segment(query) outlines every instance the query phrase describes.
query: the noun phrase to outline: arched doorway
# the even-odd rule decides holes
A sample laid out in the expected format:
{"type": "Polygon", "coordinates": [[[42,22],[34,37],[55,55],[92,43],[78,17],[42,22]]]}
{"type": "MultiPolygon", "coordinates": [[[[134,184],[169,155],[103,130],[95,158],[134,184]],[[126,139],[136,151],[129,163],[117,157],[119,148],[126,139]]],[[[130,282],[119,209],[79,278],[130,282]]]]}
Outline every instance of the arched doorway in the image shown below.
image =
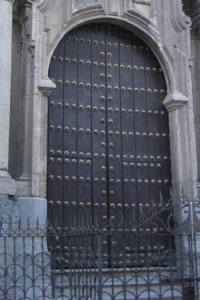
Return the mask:
{"type": "MultiPolygon", "coordinates": [[[[168,116],[163,104],[166,93],[166,84],[161,68],[156,58],[147,45],[132,33],[119,27],[106,24],[90,24],[75,29],[67,34],[61,41],[53,54],[49,72],[49,77],[58,85],[49,98],[48,143],[48,181],[47,185],[48,211],[48,217],[53,226],[67,228],[92,224],[104,231],[110,226],[117,227],[121,224],[138,226],[146,216],[151,216],[153,206],[155,208],[166,205],[170,197],[170,186],[171,182],[168,116]]],[[[104,251],[121,251],[121,237],[104,240],[104,251]]],[[[142,237],[137,245],[138,249],[145,247],[145,241],[142,237]]],[[[130,250],[135,241],[127,239],[126,248],[130,250]]],[[[152,246],[158,242],[152,237],[152,246]]],[[[160,247],[165,244],[165,240],[159,242],[160,247]]],[[[154,230],[154,227],[146,229],[154,230]]]]}

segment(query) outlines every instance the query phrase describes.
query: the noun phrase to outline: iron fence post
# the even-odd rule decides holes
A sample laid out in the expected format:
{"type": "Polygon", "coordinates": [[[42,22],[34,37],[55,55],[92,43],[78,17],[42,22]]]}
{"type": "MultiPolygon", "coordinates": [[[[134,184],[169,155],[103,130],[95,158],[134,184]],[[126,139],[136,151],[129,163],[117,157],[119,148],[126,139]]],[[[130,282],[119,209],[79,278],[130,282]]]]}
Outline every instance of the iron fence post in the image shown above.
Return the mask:
{"type": "MultiPolygon", "coordinates": [[[[197,213],[196,210],[196,203],[192,201],[190,201],[190,211],[191,229],[191,253],[192,258],[191,265],[192,270],[190,271],[192,272],[191,276],[193,279],[193,285],[194,299],[199,299],[198,290],[198,255],[197,251],[198,251],[197,247],[196,234],[197,236],[196,228],[197,224],[195,224],[195,214],[197,213]]],[[[199,196],[199,187],[198,185],[198,198],[199,196]]]]}
{"type": "Polygon", "coordinates": [[[98,300],[103,300],[102,293],[102,234],[100,233],[98,233],[98,300]]]}

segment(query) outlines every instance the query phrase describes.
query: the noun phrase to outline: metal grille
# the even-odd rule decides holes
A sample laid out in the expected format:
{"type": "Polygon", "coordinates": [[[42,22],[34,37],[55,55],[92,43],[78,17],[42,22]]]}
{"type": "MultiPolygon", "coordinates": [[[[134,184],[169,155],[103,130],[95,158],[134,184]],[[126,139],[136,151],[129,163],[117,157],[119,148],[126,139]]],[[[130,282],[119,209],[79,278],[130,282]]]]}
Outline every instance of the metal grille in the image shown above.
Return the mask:
{"type": "MultiPolygon", "coordinates": [[[[55,227],[62,227],[71,228],[71,222],[78,226],[84,223],[92,224],[105,231],[109,223],[119,224],[124,222],[131,223],[133,219],[139,224],[139,220],[135,218],[141,210],[147,208],[154,202],[157,206],[160,202],[166,202],[170,196],[170,185],[171,179],[168,122],[167,114],[162,103],[166,94],[166,86],[160,65],[151,51],[144,42],[131,33],[119,27],[103,24],[92,24],[73,30],[64,37],[54,52],[50,66],[50,77],[58,86],[49,99],[48,189],[49,218],[55,227]]],[[[112,240],[105,236],[103,253],[121,251],[121,240],[116,235],[112,240]]],[[[145,247],[145,241],[140,238],[140,246],[145,247]]]]}
{"type": "Polygon", "coordinates": [[[150,207],[152,214],[151,218],[143,213],[143,223],[139,227],[134,225],[127,227],[121,224],[114,228],[110,226],[105,233],[91,225],[87,225],[79,227],[74,227],[69,230],[65,228],[53,228],[48,222],[47,227],[41,227],[38,219],[34,224],[30,224],[29,220],[21,222],[7,224],[3,218],[0,224],[0,299],[13,300],[31,299],[38,300],[48,299],[61,300],[131,300],[135,299],[150,300],[170,300],[198,300],[200,296],[200,260],[199,237],[200,220],[199,222],[200,202],[198,198],[192,203],[183,198],[179,203],[168,203],[168,206],[157,209],[150,207]],[[115,236],[123,236],[122,243],[126,244],[126,239],[135,241],[129,249],[125,249],[120,254],[113,252],[109,254],[111,261],[118,261],[117,266],[113,263],[108,269],[107,260],[103,252],[103,244],[104,238],[115,240],[115,236]],[[146,225],[163,223],[162,213],[168,210],[169,222],[165,223],[164,230],[160,232],[157,226],[157,232],[150,232],[146,230],[146,225]],[[165,248],[158,248],[151,249],[151,239],[155,238],[158,245],[163,236],[167,236],[167,240],[176,242],[165,248]],[[137,254],[142,258],[139,263],[135,263],[134,267],[128,266],[126,260],[137,254]],[[141,236],[146,240],[145,248],[140,249],[140,254],[135,250],[137,243],[141,236]],[[63,250],[59,241],[65,239],[67,248],[63,250]],[[91,248],[90,239],[94,240],[95,248],[91,248]],[[144,229],[143,233],[138,229],[144,229]],[[49,240],[47,249],[47,237],[49,240]]]}

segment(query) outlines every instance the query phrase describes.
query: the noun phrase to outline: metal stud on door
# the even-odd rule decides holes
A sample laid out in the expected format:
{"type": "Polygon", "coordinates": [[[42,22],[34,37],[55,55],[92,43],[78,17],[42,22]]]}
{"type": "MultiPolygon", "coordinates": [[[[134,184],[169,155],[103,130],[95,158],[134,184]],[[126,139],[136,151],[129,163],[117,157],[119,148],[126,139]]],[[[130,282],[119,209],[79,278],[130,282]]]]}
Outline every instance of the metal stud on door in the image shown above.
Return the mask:
{"type": "MultiPolygon", "coordinates": [[[[103,233],[120,227],[124,230],[128,228],[138,228],[132,238],[124,241],[123,234],[114,236],[107,234],[103,241],[103,255],[105,265],[119,266],[121,264],[131,265],[144,263],[145,259],[144,251],[146,244],[144,235],[137,235],[139,226],[144,222],[143,215],[151,217],[152,211],[148,209],[152,204],[156,206],[163,205],[169,200],[171,180],[168,121],[167,114],[162,104],[166,91],[165,81],[159,64],[154,55],[144,42],[130,32],[116,26],[104,24],[90,24],[76,29],[70,32],[65,36],[56,49],[50,66],[49,75],[58,86],[49,98],[48,168],[48,178],[47,187],[49,214],[50,221],[53,225],[68,228],[93,224],[103,233]],[[127,257],[127,262],[117,259],[123,252],[123,257],[127,257]],[[113,256],[109,261],[109,254],[113,256]]],[[[156,238],[152,238],[152,250],[156,248],[158,242],[156,238]]],[[[88,237],[88,246],[96,249],[92,239],[88,237]]],[[[159,245],[168,243],[163,239],[159,241],[159,245]]],[[[144,230],[154,230],[148,227],[144,230]]]]}

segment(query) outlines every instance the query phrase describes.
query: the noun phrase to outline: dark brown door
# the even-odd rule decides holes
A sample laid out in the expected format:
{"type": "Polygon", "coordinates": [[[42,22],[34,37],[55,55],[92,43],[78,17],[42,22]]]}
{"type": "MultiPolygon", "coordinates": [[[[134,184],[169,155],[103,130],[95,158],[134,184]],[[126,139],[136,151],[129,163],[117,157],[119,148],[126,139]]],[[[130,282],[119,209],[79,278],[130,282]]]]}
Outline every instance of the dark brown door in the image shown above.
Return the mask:
{"type": "MultiPolygon", "coordinates": [[[[157,207],[168,201],[170,196],[170,157],[168,123],[167,113],[162,104],[166,94],[166,85],[161,68],[155,56],[145,43],[133,34],[119,27],[103,24],[91,24],[76,29],[67,34],[61,41],[54,52],[50,66],[49,76],[58,86],[49,98],[48,145],[48,174],[47,189],[49,209],[48,216],[53,226],[70,228],[74,226],[93,224],[105,231],[109,224],[115,227],[124,224],[128,227],[137,227],[143,220],[145,213],[152,206],[157,207]]],[[[118,237],[103,241],[105,250],[120,252],[123,237],[118,237]]],[[[133,247],[134,239],[127,239],[126,249],[133,247]]],[[[138,247],[145,247],[145,242],[142,237],[138,247]]]]}

